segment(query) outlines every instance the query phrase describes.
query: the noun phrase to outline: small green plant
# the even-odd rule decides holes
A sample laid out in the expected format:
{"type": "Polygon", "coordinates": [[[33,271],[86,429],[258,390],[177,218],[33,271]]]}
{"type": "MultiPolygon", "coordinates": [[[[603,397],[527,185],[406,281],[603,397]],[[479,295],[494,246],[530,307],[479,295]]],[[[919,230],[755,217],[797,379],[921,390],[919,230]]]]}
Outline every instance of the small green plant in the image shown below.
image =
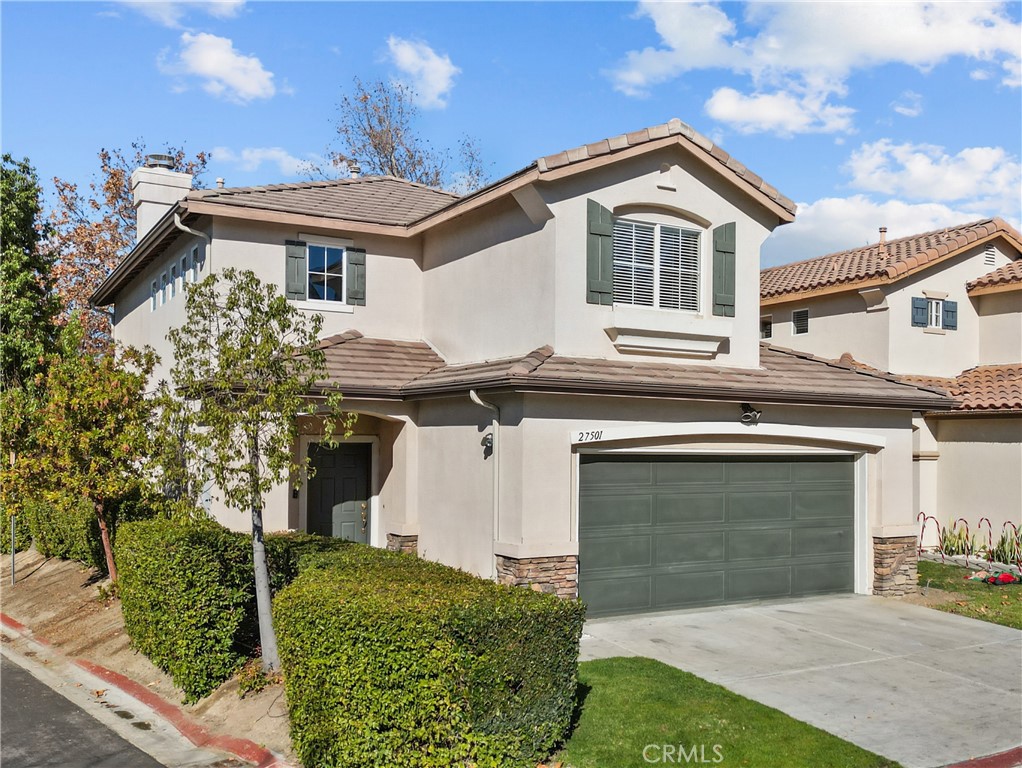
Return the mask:
{"type": "Polygon", "coordinates": [[[243,699],[247,695],[261,692],[268,686],[282,682],[282,676],[278,673],[267,673],[262,668],[262,664],[259,658],[252,658],[240,668],[237,676],[239,687],[238,691],[239,697],[243,699]]]}
{"type": "Polygon", "coordinates": [[[940,551],[945,555],[973,555],[976,551],[976,536],[971,534],[967,523],[964,519],[959,518],[940,530],[940,551]]]}
{"type": "Polygon", "coordinates": [[[1010,531],[1006,525],[999,539],[995,545],[988,550],[988,557],[990,561],[1008,564],[1019,563],[1022,559],[1022,530],[1017,529],[1010,531]]]}
{"type": "Polygon", "coordinates": [[[118,597],[118,582],[111,582],[108,584],[100,584],[97,589],[96,601],[103,603],[108,603],[118,597]]]}

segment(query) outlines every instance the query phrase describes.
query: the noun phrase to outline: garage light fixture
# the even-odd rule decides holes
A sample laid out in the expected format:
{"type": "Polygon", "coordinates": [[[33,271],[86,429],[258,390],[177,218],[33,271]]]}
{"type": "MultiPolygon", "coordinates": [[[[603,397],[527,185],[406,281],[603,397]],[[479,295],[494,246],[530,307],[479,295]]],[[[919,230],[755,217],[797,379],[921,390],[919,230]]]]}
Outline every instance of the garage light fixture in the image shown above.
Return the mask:
{"type": "Polygon", "coordinates": [[[740,418],[740,422],[747,425],[754,425],[758,423],[761,416],[762,412],[756,409],[750,403],[742,403],[741,406],[742,414],[740,418]]]}

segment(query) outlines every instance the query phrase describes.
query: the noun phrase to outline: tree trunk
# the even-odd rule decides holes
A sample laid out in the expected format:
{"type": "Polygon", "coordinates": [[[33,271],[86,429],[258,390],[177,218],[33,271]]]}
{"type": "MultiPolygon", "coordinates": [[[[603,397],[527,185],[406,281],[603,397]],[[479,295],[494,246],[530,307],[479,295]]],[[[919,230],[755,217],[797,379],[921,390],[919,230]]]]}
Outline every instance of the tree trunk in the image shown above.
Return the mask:
{"type": "Polygon", "coordinates": [[[117,572],[113,554],[112,546],[107,523],[105,516],[102,502],[97,502],[95,506],[101,537],[109,577],[113,583],[117,583],[117,572]]]}
{"type": "Polygon", "coordinates": [[[268,569],[263,534],[262,507],[262,497],[258,485],[259,442],[257,433],[250,437],[250,458],[252,537],[255,588],[260,641],[262,653],[262,667],[264,672],[277,672],[280,668],[280,664],[275,633],[272,622],[272,609],[268,569]]]}

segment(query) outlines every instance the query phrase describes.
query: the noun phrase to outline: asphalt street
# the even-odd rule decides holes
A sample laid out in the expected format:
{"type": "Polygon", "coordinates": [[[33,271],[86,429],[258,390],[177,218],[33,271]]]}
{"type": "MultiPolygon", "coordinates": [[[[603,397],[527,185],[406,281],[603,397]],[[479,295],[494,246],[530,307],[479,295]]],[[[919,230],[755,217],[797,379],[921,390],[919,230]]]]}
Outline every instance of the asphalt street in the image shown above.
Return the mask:
{"type": "Polygon", "coordinates": [[[81,709],[37,680],[25,670],[4,657],[0,661],[0,762],[4,768],[138,768],[165,768],[162,764],[132,745],[81,709]]]}

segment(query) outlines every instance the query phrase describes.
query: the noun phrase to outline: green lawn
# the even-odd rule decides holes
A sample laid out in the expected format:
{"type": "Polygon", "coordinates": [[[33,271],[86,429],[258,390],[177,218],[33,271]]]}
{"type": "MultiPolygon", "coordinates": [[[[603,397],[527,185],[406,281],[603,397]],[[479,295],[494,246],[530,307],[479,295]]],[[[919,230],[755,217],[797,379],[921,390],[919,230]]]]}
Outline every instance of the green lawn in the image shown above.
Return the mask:
{"type": "Polygon", "coordinates": [[[837,737],[687,673],[647,658],[615,658],[581,663],[579,669],[579,704],[577,723],[566,745],[555,758],[574,768],[646,768],[652,764],[717,764],[725,768],[744,765],[753,768],[860,768],[897,768],[897,763],[864,750],[837,737]],[[662,746],[649,747],[645,760],[642,754],[647,745],[671,745],[670,760],[662,746]]]}
{"type": "Polygon", "coordinates": [[[961,567],[924,560],[918,562],[919,584],[921,588],[937,589],[957,593],[962,597],[933,606],[937,609],[1022,630],[1022,585],[993,586],[981,582],[965,580],[970,571],[961,567]]]}

